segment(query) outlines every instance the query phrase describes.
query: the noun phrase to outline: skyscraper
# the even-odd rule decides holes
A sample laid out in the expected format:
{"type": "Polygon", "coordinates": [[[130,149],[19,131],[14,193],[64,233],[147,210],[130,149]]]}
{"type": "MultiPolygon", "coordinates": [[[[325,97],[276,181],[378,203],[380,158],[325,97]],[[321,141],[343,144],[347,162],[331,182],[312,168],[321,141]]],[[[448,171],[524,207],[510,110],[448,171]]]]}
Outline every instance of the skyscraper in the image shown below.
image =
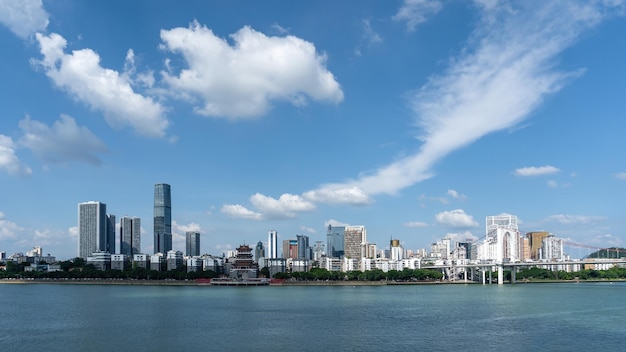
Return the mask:
{"type": "Polygon", "coordinates": [[[124,254],[130,256],[141,253],[140,232],[141,225],[140,224],[140,218],[136,217],[125,217],[120,218],[120,249],[119,253],[124,254]]]}
{"type": "Polygon", "coordinates": [[[311,249],[309,245],[309,237],[304,235],[298,235],[296,236],[297,240],[297,258],[300,259],[311,259],[311,249]]]}
{"type": "Polygon", "coordinates": [[[271,229],[268,233],[268,245],[267,258],[278,258],[278,252],[277,235],[277,231],[271,229]]]}
{"type": "Polygon", "coordinates": [[[108,228],[111,221],[115,224],[115,217],[111,215],[107,217],[106,210],[106,204],[94,201],[78,203],[78,228],[79,232],[78,247],[78,257],[85,259],[97,251],[106,252],[111,250],[111,243],[114,252],[115,247],[114,226],[112,231],[108,228]],[[113,239],[108,238],[113,232],[113,239]]]}
{"type": "Polygon", "coordinates": [[[169,184],[155,184],[154,189],[154,253],[166,253],[172,249],[171,216],[171,190],[169,184]]]}
{"type": "Polygon", "coordinates": [[[200,256],[200,233],[196,231],[187,231],[186,234],[186,255],[189,256],[200,256]]]}
{"type": "Polygon", "coordinates": [[[259,241],[256,246],[255,251],[255,260],[258,262],[260,258],[264,258],[265,256],[265,249],[263,243],[264,242],[259,241]]]}
{"type": "Polygon", "coordinates": [[[344,256],[353,259],[360,260],[365,254],[364,246],[367,240],[365,226],[346,226],[344,234],[344,256]]]}
{"type": "Polygon", "coordinates": [[[326,248],[327,252],[327,256],[333,258],[342,258],[344,255],[344,240],[345,226],[335,226],[329,225],[327,232],[327,244],[326,248]]]}

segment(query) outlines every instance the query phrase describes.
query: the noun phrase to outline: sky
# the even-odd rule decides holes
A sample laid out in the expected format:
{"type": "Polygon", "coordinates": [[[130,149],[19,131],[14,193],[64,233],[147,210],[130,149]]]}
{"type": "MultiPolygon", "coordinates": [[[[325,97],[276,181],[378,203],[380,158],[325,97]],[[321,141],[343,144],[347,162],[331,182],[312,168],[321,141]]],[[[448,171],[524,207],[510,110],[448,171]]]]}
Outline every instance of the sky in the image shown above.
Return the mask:
{"type": "Polygon", "coordinates": [[[304,234],[313,241],[325,241],[327,225],[365,225],[368,241],[387,248],[390,238],[399,239],[405,249],[427,248],[446,235],[457,241],[485,237],[485,216],[516,214],[521,233],[544,230],[573,243],[599,248],[625,245],[626,151],[626,3],[620,0],[558,1],[457,0],[244,2],[240,1],[82,1],[0,0],[0,252],[25,252],[36,246],[63,260],[77,255],[77,203],[89,201],[106,202],[108,212],[117,216],[139,216],[142,222],[142,252],[152,253],[153,192],[155,183],[169,183],[172,191],[173,248],[184,251],[184,231],[201,231],[201,252],[218,255],[241,245],[267,241],[267,231],[277,229],[280,241],[304,234]]]}

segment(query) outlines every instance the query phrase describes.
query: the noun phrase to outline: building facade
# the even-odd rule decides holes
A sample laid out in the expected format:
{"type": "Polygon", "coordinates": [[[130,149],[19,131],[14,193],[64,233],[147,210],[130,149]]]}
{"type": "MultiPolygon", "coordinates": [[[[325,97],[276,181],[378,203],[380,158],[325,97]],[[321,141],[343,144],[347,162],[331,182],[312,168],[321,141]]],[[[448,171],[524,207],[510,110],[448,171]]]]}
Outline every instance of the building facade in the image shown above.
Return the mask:
{"type": "Polygon", "coordinates": [[[311,255],[311,249],[309,245],[309,237],[304,235],[298,235],[296,236],[297,246],[297,258],[300,259],[310,260],[312,256],[311,255]]]}
{"type": "Polygon", "coordinates": [[[125,216],[120,218],[120,232],[119,236],[120,240],[120,247],[119,254],[123,254],[128,256],[132,258],[136,254],[141,253],[141,242],[140,238],[141,234],[141,225],[139,217],[129,217],[125,216]]]}
{"type": "Polygon", "coordinates": [[[344,244],[345,226],[335,226],[329,225],[327,229],[327,244],[326,248],[327,252],[327,257],[336,258],[342,258],[344,255],[344,244]]]}
{"type": "Polygon", "coordinates": [[[277,231],[275,230],[271,230],[269,231],[268,232],[268,241],[267,258],[274,259],[278,258],[278,244],[277,231]]]}
{"type": "Polygon", "coordinates": [[[344,257],[353,259],[358,260],[365,256],[365,249],[364,247],[367,240],[366,235],[366,231],[364,226],[346,226],[344,234],[344,257]]]}
{"type": "Polygon", "coordinates": [[[115,251],[115,245],[114,226],[112,231],[109,229],[111,221],[115,224],[115,217],[111,215],[107,216],[106,211],[106,204],[94,201],[78,203],[78,228],[79,232],[78,247],[78,257],[86,259],[96,252],[107,252],[111,253],[111,250],[115,251]],[[113,239],[110,239],[111,233],[113,233],[113,239]]]}
{"type": "Polygon", "coordinates": [[[186,255],[189,256],[200,256],[200,233],[196,231],[187,231],[186,234],[186,255]]]}
{"type": "Polygon", "coordinates": [[[256,246],[255,249],[255,255],[254,257],[257,262],[261,259],[259,258],[264,258],[265,256],[265,249],[263,243],[264,242],[259,241],[256,246]]]}
{"type": "Polygon", "coordinates": [[[156,184],[154,187],[154,224],[153,228],[154,234],[154,253],[166,253],[172,249],[171,217],[171,189],[169,184],[156,184]]]}

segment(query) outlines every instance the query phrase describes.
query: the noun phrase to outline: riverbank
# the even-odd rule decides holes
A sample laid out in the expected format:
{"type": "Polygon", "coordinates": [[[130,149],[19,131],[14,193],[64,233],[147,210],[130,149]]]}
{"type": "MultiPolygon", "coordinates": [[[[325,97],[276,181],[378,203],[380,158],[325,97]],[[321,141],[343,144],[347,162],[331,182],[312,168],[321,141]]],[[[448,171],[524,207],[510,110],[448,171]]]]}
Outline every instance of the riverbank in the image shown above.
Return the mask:
{"type": "MultiPolygon", "coordinates": [[[[81,285],[126,285],[149,286],[218,286],[206,281],[184,280],[137,280],[115,279],[0,279],[0,284],[58,284],[81,285]]],[[[286,281],[271,283],[270,286],[391,286],[414,285],[480,285],[480,282],[464,281],[410,281],[406,282],[386,281],[290,281],[286,281]]],[[[515,284],[560,283],[601,283],[626,282],[626,279],[617,279],[609,280],[605,279],[591,280],[519,280],[515,284]]],[[[511,282],[504,282],[508,285],[511,282]]]]}

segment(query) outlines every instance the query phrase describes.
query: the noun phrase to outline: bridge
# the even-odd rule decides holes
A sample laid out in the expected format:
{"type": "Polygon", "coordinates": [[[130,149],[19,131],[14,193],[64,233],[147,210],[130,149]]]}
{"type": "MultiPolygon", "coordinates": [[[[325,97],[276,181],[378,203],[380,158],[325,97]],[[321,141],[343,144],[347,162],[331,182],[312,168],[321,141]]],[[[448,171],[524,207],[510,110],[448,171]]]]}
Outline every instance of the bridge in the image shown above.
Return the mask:
{"type": "Polygon", "coordinates": [[[478,270],[481,274],[480,282],[483,284],[494,282],[492,276],[494,271],[498,271],[497,282],[500,285],[504,284],[504,269],[510,269],[511,273],[511,282],[513,285],[516,281],[516,273],[519,268],[542,267],[560,267],[581,268],[586,265],[626,264],[626,258],[590,258],[584,261],[579,260],[559,261],[535,261],[513,262],[505,262],[487,261],[482,263],[460,264],[455,264],[451,263],[442,265],[423,266],[422,269],[442,270],[444,274],[448,273],[448,278],[450,272],[457,273],[462,267],[464,276],[463,280],[468,281],[468,269],[470,270],[471,280],[474,281],[478,270]],[[489,279],[487,282],[487,274],[489,279]]]}

